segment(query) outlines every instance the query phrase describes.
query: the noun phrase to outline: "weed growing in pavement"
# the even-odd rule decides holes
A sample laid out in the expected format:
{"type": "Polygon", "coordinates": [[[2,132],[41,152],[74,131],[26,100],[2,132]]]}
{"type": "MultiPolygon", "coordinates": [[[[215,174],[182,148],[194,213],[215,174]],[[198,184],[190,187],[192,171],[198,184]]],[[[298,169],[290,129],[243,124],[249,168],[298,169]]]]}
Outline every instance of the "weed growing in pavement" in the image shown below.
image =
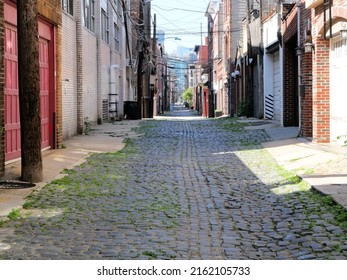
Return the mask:
{"type": "Polygon", "coordinates": [[[12,209],[10,213],[7,215],[8,219],[14,221],[12,220],[16,220],[20,218],[21,218],[21,214],[19,209],[12,209]]]}
{"type": "Polygon", "coordinates": [[[140,134],[147,133],[149,129],[155,127],[154,122],[158,122],[158,120],[145,120],[140,122],[138,127],[133,128],[134,131],[138,134],[140,134]]]}
{"type": "Polygon", "coordinates": [[[142,255],[147,256],[153,259],[157,259],[158,257],[158,255],[156,253],[148,251],[144,251],[143,253],[142,251],[142,255]]]}
{"type": "Polygon", "coordinates": [[[33,207],[33,202],[28,201],[23,204],[23,209],[27,209],[25,210],[30,209],[33,207]]]}
{"type": "MultiPolygon", "coordinates": [[[[331,213],[334,218],[328,222],[342,228],[347,228],[347,211],[340,205],[334,202],[331,196],[324,195],[313,190],[309,184],[304,181],[293,171],[289,171],[280,166],[265,149],[253,149],[255,150],[240,151],[236,153],[253,171],[257,175],[267,184],[272,187],[271,191],[278,195],[284,196],[287,200],[298,201],[292,211],[296,211],[296,205],[301,205],[305,206],[304,211],[307,216],[313,215],[317,215],[319,216],[325,213],[331,213]],[[312,205],[311,208],[307,206],[312,205]]],[[[316,224],[316,220],[312,220],[311,228],[316,224]]]]}
{"type": "Polygon", "coordinates": [[[237,121],[241,118],[231,117],[229,118],[223,118],[215,119],[214,121],[216,122],[225,130],[233,132],[243,132],[245,127],[249,124],[242,122],[237,121]]]}
{"type": "Polygon", "coordinates": [[[316,201],[320,205],[315,209],[316,213],[318,213],[322,212],[323,207],[328,211],[334,215],[334,219],[330,222],[335,225],[343,228],[347,228],[347,212],[345,208],[338,204],[333,200],[331,196],[323,195],[315,191],[312,191],[311,196],[312,200],[316,201]]]}

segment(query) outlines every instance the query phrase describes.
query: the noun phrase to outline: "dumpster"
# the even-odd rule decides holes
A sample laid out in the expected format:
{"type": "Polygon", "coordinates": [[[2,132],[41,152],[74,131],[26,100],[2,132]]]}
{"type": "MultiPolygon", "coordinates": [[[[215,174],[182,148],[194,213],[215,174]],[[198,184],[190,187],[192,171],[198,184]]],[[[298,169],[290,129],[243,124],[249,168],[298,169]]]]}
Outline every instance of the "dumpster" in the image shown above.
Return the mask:
{"type": "Polygon", "coordinates": [[[124,117],[127,119],[133,119],[133,120],[137,119],[141,119],[141,115],[140,108],[138,102],[134,101],[125,101],[124,104],[124,117]]]}

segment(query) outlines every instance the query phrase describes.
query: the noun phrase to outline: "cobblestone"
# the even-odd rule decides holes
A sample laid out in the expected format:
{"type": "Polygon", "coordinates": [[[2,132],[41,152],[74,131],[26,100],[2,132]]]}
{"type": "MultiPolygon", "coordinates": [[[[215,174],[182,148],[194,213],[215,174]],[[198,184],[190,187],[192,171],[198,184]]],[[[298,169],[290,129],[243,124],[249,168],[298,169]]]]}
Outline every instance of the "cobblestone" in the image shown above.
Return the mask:
{"type": "Polygon", "coordinates": [[[311,198],[309,190],[301,190],[299,185],[292,183],[275,168],[273,159],[261,149],[259,144],[268,140],[263,130],[251,130],[233,129],[230,120],[165,121],[144,121],[140,129],[143,136],[134,139],[122,152],[93,155],[86,162],[70,171],[67,176],[44,187],[30,198],[32,209],[23,210],[22,219],[7,223],[1,226],[12,230],[12,234],[1,234],[0,239],[0,258],[7,259],[242,259],[346,259],[347,237],[346,229],[332,224],[333,214],[311,198]]]}

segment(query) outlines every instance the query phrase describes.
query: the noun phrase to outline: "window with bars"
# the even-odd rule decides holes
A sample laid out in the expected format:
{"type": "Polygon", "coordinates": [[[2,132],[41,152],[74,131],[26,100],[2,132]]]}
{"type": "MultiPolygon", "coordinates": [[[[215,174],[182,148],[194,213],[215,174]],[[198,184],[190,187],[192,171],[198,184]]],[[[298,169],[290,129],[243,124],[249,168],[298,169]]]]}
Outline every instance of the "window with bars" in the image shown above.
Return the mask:
{"type": "Polygon", "coordinates": [[[102,9],[101,10],[101,34],[102,40],[108,44],[109,42],[109,19],[107,13],[107,12],[102,9]]]}
{"type": "Polygon", "coordinates": [[[83,10],[84,16],[84,26],[93,32],[95,32],[95,0],[83,0],[83,4],[84,12],[83,10]]]}
{"type": "Polygon", "coordinates": [[[73,5],[74,4],[73,0],[62,0],[62,9],[67,13],[71,15],[73,15],[73,10],[74,12],[73,5]]]}

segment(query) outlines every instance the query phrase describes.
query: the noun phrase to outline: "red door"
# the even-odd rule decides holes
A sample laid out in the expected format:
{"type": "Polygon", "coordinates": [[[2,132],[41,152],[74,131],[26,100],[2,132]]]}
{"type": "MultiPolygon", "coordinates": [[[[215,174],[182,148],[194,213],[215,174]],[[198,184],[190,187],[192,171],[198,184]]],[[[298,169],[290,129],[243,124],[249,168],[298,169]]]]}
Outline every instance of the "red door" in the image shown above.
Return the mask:
{"type": "Polygon", "coordinates": [[[17,37],[17,28],[9,24],[5,24],[5,160],[8,161],[20,157],[21,152],[20,129],[19,100],[18,93],[18,60],[17,37]]]}
{"type": "Polygon", "coordinates": [[[48,41],[40,37],[39,44],[39,53],[40,75],[40,90],[41,124],[42,148],[47,148],[50,144],[49,140],[50,136],[49,133],[50,117],[49,119],[50,114],[50,110],[49,93],[50,86],[49,79],[50,81],[49,68],[49,48],[48,41]]]}
{"type": "MultiPolygon", "coordinates": [[[[6,3],[4,8],[5,28],[5,161],[15,159],[21,157],[20,124],[19,106],[18,83],[18,60],[17,37],[17,30],[16,25],[17,21],[15,5],[6,3]]],[[[51,25],[39,20],[39,32],[40,36],[39,43],[40,82],[40,98],[41,106],[40,110],[41,118],[42,148],[49,147],[53,140],[52,116],[55,104],[53,98],[55,91],[53,79],[54,79],[54,54],[54,42],[51,37],[53,29],[51,25]]]]}

